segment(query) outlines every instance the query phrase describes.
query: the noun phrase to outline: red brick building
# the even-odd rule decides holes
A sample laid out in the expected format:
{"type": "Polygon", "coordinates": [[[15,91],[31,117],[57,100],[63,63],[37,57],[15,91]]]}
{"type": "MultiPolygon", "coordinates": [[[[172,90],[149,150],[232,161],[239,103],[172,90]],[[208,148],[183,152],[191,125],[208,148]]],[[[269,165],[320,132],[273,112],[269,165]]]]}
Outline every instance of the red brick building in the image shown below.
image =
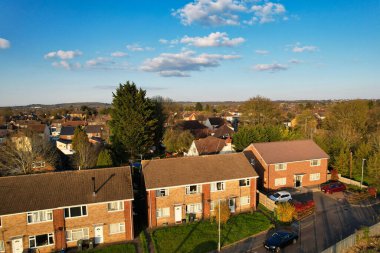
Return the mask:
{"type": "Polygon", "coordinates": [[[213,215],[215,206],[221,201],[227,201],[230,208],[231,213],[236,213],[249,211],[256,208],[256,181],[258,176],[251,165],[247,160],[243,153],[237,153],[233,154],[225,154],[206,156],[186,157],[155,160],[143,161],[143,173],[147,194],[148,216],[148,223],[150,228],[170,224],[182,223],[191,215],[197,219],[207,219],[213,215]]]}
{"type": "Polygon", "coordinates": [[[254,143],[247,147],[244,152],[250,162],[254,165],[255,169],[259,176],[259,188],[264,188],[267,190],[273,190],[288,187],[298,187],[316,185],[326,182],[328,161],[329,157],[313,140],[296,140],[294,141],[267,142],[265,143],[254,143]]]}
{"type": "Polygon", "coordinates": [[[111,168],[61,172],[5,177],[0,178],[0,252],[22,253],[29,249],[38,249],[38,252],[50,252],[76,246],[79,239],[94,239],[95,244],[121,242],[133,239],[133,214],[132,209],[133,193],[131,176],[129,167],[111,168]]]}

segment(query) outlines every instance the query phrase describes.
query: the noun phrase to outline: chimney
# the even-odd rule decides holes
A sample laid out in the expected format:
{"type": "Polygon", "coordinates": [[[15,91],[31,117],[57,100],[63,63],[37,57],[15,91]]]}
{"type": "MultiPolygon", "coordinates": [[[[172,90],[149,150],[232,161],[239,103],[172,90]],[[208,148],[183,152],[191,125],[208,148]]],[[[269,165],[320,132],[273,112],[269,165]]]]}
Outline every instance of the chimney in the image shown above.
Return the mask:
{"type": "Polygon", "coordinates": [[[96,195],[95,184],[95,177],[92,177],[93,189],[93,197],[97,196],[96,195]]]}

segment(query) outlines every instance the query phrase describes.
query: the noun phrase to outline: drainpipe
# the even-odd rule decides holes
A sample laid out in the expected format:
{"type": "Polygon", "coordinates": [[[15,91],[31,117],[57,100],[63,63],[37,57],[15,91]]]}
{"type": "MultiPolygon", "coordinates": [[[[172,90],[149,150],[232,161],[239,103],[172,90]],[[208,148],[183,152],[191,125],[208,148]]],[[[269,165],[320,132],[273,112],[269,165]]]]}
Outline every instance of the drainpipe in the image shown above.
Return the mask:
{"type": "Polygon", "coordinates": [[[152,208],[151,201],[152,203],[151,198],[151,191],[149,191],[149,213],[150,211],[149,218],[149,227],[152,228],[152,222],[151,224],[152,220],[152,208]]]}

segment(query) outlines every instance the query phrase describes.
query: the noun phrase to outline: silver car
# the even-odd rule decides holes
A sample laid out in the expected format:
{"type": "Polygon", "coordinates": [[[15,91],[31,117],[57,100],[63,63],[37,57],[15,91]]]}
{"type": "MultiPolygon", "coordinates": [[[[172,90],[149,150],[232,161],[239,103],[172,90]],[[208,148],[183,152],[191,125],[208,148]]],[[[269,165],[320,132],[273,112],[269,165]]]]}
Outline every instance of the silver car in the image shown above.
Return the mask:
{"type": "Polygon", "coordinates": [[[287,201],[292,200],[291,194],[289,192],[285,191],[280,191],[275,193],[269,197],[271,200],[275,201],[275,203],[285,202],[289,202],[287,201]]]}

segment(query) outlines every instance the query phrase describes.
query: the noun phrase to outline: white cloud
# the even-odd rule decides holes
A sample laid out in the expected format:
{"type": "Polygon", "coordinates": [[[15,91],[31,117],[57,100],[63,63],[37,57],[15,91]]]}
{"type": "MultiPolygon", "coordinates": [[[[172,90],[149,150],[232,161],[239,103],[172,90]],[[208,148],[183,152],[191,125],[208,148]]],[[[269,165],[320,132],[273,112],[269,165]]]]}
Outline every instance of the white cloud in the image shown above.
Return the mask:
{"type": "Polygon", "coordinates": [[[207,36],[203,37],[192,37],[184,36],[180,41],[181,43],[188,44],[198,47],[220,47],[225,46],[229,47],[236,46],[244,42],[245,40],[244,38],[240,37],[230,39],[227,33],[215,32],[216,33],[211,33],[207,36]]]}
{"type": "Polygon", "coordinates": [[[287,70],[289,68],[285,65],[280,64],[276,63],[272,63],[274,64],[256,64],[253,68],[254,70],[259,71],[264,71],[275,72],[283,70],[287,70]]]}
{"type": "MultiPolygon", "coordinates": [[[[286,11],[285,7],[282,4],[265,1],[261,1],[255,0],[256,1],[242,0],[195,0],[187,4],[183,7],[172,12],[172,14],[180,19],[182,24],[189,25],[196,23],[209,26],[226,25],[239,25],[241,16],[250,16],[249,20],[244,20],[243,23],[251,25],[258,23],[266,23],[275,21],[277,17],[283,17],[286,11]]],[[[284,17],[283,20],[287,20],[284,17]]]]}
{"type": "Polygon", "coordinates": [[[124,52],[118,51],[114,52],[112,52],[111,55],[112,57],[116,57],[119,58],[128,56],[128,54],[124,52]]]}
{"type": "Polygon", "coordinates": [[[86,62],[84,66],[88,69],[92,69],[111,70],[125,70],[129,68],[129,66],[127,62],[119,63],[114,61],[110,58],[104,57],[96,57],[98,58],[91,59],[87,61],[86,62]]]}
{"type": "Polygon", "coordinates": [[[147,59],[142,65],[140,69],[147,72],[158,72],[162,76],[167,77],[171,76],[182,77],[190,76],[189,72],[194,71],[200,71],[204,68],[215,67],[219,66],[221,61],[224,60],[237,59],[241,57],[238,55],[232,55],[210,54],[201,54],[197,55],[192,51],[183,51],[179,53],[163,53],[156,57],[152,59],[147,59]]]}
{"type": "Polygon", "coordinates": [[[71,63],[65,60],[61,60],[61,61],[51,63],[53,64],[51,65],[57,68],[63,68],[67,70],[77,69],[81,68],[81,64],[79,63],[71,63]]]}
{"type": "Polygon", "coordinates": [[[159,43],[164,44],[174,45],[179,43],[179,40],[176,39],[172,40],[163,39],[159,39],[159,43]]]}
{"type": "Polygon", "coordinates": [[[289,63],[294,64],[299,64],[303,62],[303,61],[296,59],[293,59],[289,60],[289,63]]]}
{"type": "Polygon", "coordinates": [[[57,50],[59,51],[54,51],[47,53],[44,57],[45,59],[58,58],[62,59],[63,60],[73,59],[75,57],[82,55],[82,52],[78,50],[74,51],[71,50],[67,51],[61,50],[57,50]]]}
{"type": "Polygon", "coordinates": [[[257,54],[264,55],[269,54],[269,51],[265,50],[256,50],[255,53],[257,54]]]}
{"type": "Polygon", "coordinates": [[[0,38],[0,49],[6,49],[10,47],[10,41],[3,38],[0,38]]]}
{"type": "Polygon", "coordinates": [[[136,43],[134,44],[130,44],[126,46],[128,50],[132,51],[133,52],[151,51],[155,49],[151,47],[143,47],[136,43]]]}
{"type": "Polygon", "coordinates": [[[292,51],[297,53],[308,52],[314,52],[318,50],[319,49],[315,46],[307,45],[309,46],[301,46],[301,44],[300,43],[296,43],[296,44],[292,46],[292,51]]]}

